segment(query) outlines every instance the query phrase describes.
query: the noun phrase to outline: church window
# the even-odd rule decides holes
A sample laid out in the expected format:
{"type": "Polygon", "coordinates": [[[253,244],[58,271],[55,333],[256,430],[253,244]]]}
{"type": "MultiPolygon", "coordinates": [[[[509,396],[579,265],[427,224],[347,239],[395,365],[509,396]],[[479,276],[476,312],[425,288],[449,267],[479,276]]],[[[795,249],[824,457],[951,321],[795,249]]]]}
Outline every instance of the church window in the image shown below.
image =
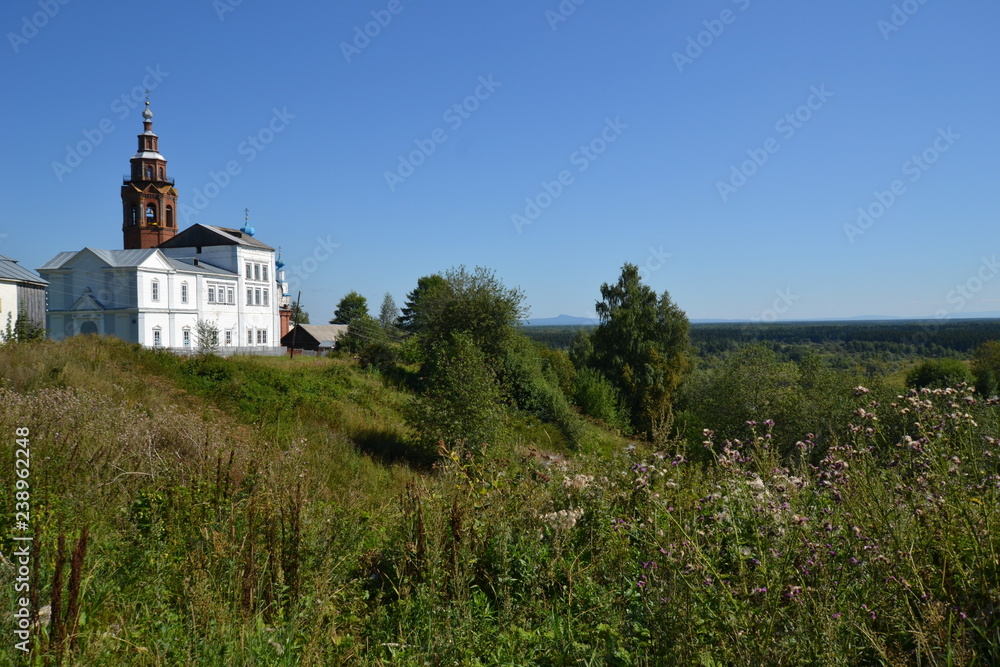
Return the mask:
{"type": "Polygon", "coordinates": [[[131,225],[135,227],[138,223],[138,212],[137,207],[133,206],[131,209],[131,225]]]}
{"type": "Polygon", "coordinates": [[[152,203],[148,203],[146,207],[146,213],[145,211],[146,220],[146,224],[152,225],[156,225],[156,205],[152,203]]]}
{"type": "Polygon", "coordinates": [[[154,328],[153,333],[153,344],[156,348],[162,346],[162,342],[161,331],[159,328],[154,328]]]}
{"type": "Polygon", "coordinates": [[[173,214],[173,208],[170,206],[166,206],[166,223],[168,227],[174,227],[173,214]]]}
{"type": "MultiPolygon", "coordinates": [[[[184,305],[188,303],[188,284],[185,282],[181,284],[181,301],[184,305]]],[[[211,288],[210,290],[210,302],[211,300],[211,288]]]]}
{"type": "Polygon", "coordinates": [[[262,295],[263,297],[263,305],[265,306],[269,306],[269,290],[265,288],[262,295]]]}
{"type": "Polygon", "coordinates": [[[249,263],[245,263],[246,271],[246,278],[247,280],[251,280],[253,276],[252,267],[253,266],[249,263]]]}
{"type": "Polygon", "coordinates": [[[232,345],[232,331],[230,330],[226,330],[225,333],[225,345],[228,346],[232,345]]]}
{"type": "Polygon", "coordinates": [[[253,329],[248,329],[247,332],[247,345],[253,345],[253,329]]]}
{"type": "Polygon", "coordinates": [[[153,280],[151,284],[151,297],[154,302],[159,300],[159,280],[153,280]]]}
{"type": "Polygon", "coordinates": [[[153,168],[151,167],[146,167],[146,180],[152,180],[153,176],[153,168]]]}
{"type": "Polygon", "coordinates": [[[191,343],[191,333],[189,329],[185,328],[183,331],[183,345],[186,347],[190,347],[191,343]]]}
{"type": "Polygon", "coordinates": [[[160,180],[163,180],[164,175],[164,171],[162,167],[160,167],[158,171],[159,171],[159,176],[160,180]]]}
{"type": "Polygon", "coordinates": [[[267,344],[267,330],[265,329],[266,330],[261,330],[261,334],[262,344],[267,344]]]}
{"type": "Polygon", "coordinates": [[[268,282],[268,266],[263,264],[262,269],[262,280],[266,282],[267,280],[268,282]]]}
{"type": "Polygon", "coordinates": [[[259,264],[254,264],[254,280],[259,281],[261,280],[260,270],[261,268],[259,264]]]}

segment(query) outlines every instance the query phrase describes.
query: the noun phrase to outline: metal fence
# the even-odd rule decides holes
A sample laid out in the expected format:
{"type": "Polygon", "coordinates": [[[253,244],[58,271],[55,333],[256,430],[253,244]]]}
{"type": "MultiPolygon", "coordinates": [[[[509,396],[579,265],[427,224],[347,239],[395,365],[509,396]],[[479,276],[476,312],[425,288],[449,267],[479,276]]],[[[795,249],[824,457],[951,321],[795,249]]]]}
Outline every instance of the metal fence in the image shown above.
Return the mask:
{"type": "MultiPolygon", "coordinates": [[[[288,349],[284,347],[247,347],[219,346],[215,352],[217,355],[225,357],[240,355],[263,356],[288,356],[288,349]]],[[[200,350],[196,347],[173,347],[171,348],[158,348],[180,355],[192,355],[199,354],[200,350]]]]}

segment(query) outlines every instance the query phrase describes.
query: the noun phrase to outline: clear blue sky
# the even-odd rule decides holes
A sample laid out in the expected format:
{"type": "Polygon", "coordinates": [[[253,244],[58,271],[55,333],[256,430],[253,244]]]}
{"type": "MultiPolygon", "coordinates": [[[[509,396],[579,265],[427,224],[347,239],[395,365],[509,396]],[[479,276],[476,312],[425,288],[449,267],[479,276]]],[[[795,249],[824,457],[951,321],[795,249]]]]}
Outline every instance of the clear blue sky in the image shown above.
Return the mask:
{"type": "Polygon", "coordinates": [[[680,2],[568,0],[444,3],[424,0],[273,3],[231,0],[147,3],[70,0],[10,0],[0,11],[0,65],[4,94],[0,140],[0,252],[34,269],[62,250],[121,247],[119,187],[141,127],[140,108],[127,109],[121,99],[149,85],[160,147],[190,215],[180,221],[239,227],[247,207],[260,240],[281,248],[288,265],[312,270],[295,283],[314,322],[327,320],[340,296],[353,289],[366,295],[374,312],[388,290],[400,305],[419,277],[461,264],[494,268],[506,284],[523,287],[533,316],[592,315],[601,282],[616,280],[623,262],[637,263],[656,291],[667,290],[690,317],[799,319],[869,315],[921,316],[1000,310],[1000,268],[990,262],[998,248],[998,94],[1000,6],[989,0],[907,0],[854,0],[824,3],[751,0],[680,2]],[[202,202],[195,199],[231,161],[239,172],[202,202]],[[879,211],[877,192],[892,203],[858,227],[858,207],[879,211]],[[67,172],[67,148],[81,145],[88,154],[67,172]],[[412,175],[399,162],[424,145],[412,175]],[[548,206],[536,216],[526,197],[548,206]],[[933,164],[909,162],[926,151],[933,164]],[[733,166],[753,175],[733,178],[733,166]]]}

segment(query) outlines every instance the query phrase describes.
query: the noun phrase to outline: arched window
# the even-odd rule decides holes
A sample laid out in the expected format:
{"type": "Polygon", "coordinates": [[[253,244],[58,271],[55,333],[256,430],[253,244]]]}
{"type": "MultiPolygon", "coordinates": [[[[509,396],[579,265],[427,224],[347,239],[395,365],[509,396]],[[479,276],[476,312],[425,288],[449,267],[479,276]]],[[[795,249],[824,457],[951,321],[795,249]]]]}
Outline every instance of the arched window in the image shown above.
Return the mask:
{"type": "Polygon", "coordinates": [[[131,225],[135,227],[138,223],[138,211],[136,206],[132,206],[131,211],[131,225]]]}
{"type": "Polygon", "coordinates": [[[151,167],[147,167],[146,170],[146,180],[152,180],[153,176],[153,168],[151,167]]]}
{"type": "Polygon", "coordinates": [[[162,167],[160,167],[159,170],[159,176],[160,180],[163,180],[164,176],[164,172],[162,167]]]}
{"type": "Polygon", "coordinates": [[[151,225],[157,224],[157,216],[156,205],[152,203],[148,203],[146,207],[145,218],[146,216],[146,224],[151,225]]]}
{"type": "Polygon", "coordinates": [[[174,227],[173,216],[173,208],[170,206],[166,206],[166,223],[167,227],[174,227]]]}

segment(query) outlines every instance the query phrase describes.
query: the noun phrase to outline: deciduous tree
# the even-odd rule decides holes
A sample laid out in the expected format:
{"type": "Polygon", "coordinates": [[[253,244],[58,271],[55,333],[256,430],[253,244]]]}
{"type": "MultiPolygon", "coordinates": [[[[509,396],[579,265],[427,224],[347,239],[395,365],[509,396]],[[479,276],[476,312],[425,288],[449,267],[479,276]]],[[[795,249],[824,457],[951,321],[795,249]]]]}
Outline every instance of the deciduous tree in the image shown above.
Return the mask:
{"type": "Polygon", "coordinates": [[[992,396],[997,394],[1000,389],[1000,341],[988,341],[976,349],[973,356],[972,368],[975,379],[976,391],[985,396],[992,396]]]}
{"type": "Polygon", "coordinates": [[[485,443],[495,443],[504,437],[505,416],[501,395],[494,373],[490,370],[482,353],[469,335],[456,333],[436,343],[428,355],[427,371],[427,388],[412,405],[407,416],[407,421],[417,434],[417,440],[426,447],[433,447],[442,442],[451,448],[459,444],[472,451],[485,443]]]}
{"type": "Polygon", "coordinates": [[[349,324],[355,319],[363,315],[368,316],[367,299],[356,291],[351,291],[341,299],[337,306],[330,324],[349,324]]]}
{"type": "Polygon", "coordinates": [[[302,305],[294,302],[291,306],[292,313],[291,318],[291,322],[299,324],[310,324],[309,314],[300,306],[302,305]]]}

